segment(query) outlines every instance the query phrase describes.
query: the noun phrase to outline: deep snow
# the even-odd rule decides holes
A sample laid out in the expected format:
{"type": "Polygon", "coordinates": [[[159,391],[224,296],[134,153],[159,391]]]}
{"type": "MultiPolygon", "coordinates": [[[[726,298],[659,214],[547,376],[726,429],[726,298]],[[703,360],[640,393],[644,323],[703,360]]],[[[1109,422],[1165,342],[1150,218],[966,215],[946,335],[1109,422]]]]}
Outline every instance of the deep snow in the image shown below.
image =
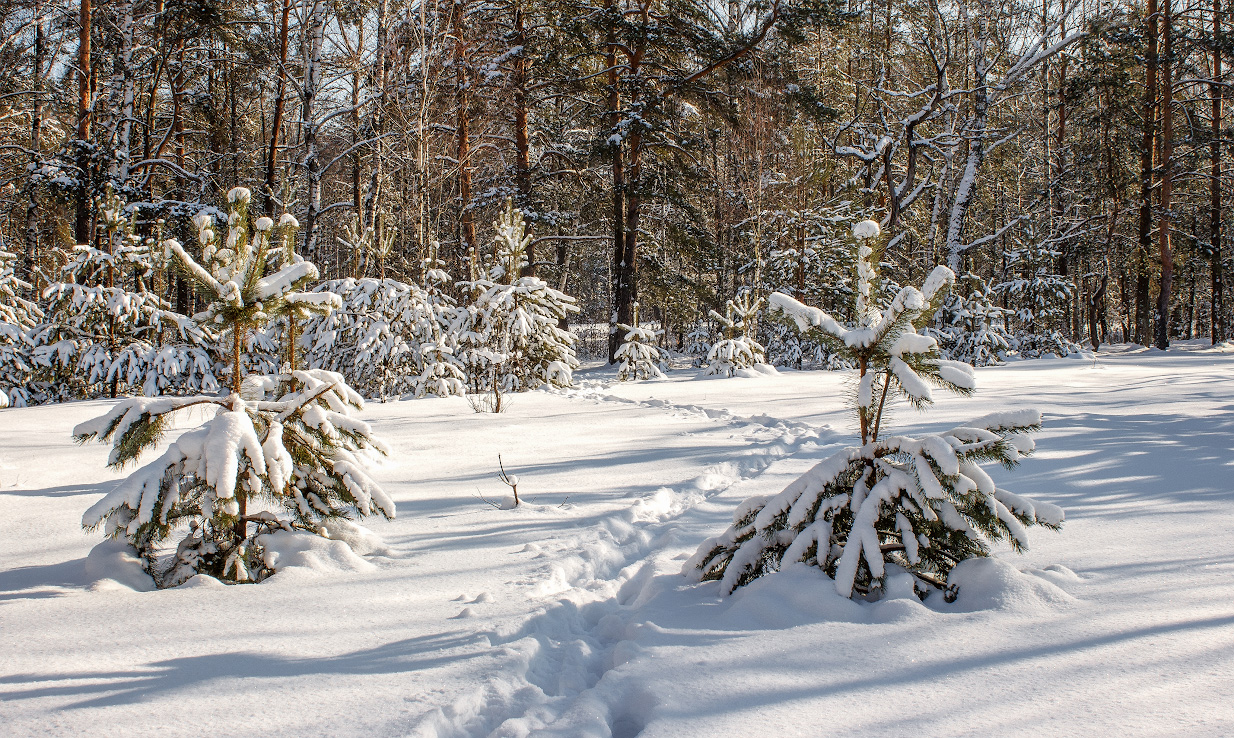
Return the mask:
{"type": "Polygon", "coordinates": [[[398,519],[367,523],[382,541],[365,540],[360,557],[338,542],[290,545],[280,554],[291,566],[261,585],[227,587],[202,577],[177,590],[142,592],[131,561],[79,529],[80,516],[120,475],[104,468],[107,446],[72,444],[70,428],[110,406],[104,401],[2,411],[0,421],[0,733],[7,735],[567,736],[1076,735],[1234,735],[1234,513],[1234,352],[1191,343],[1163,352],[1117,347],[1091,360],[1032,361],[978,370],[978,393],[971,399],[941,398],[929,416],[902,407],[890,421],[908,433],[944,429],[972,416],[1033,405],[1047,415],[1036,454],[1014,472],[991,469],[1000,486],[1065,507],[1068,519],[1061,533],[1033,528],[1031,551],[967,565],[955,605],[904,597],[863,605],[841,599],[817,571],[795,566],[721,600],[716,582],[691,586],[679,570],[701,540],[724,529],[736,505],[752,494],[772,494],[854,436],[843,403],[852,381],[844,374],[816,372],[701,380],[693,371],[674,371],[666,381],[613,384],[611,370],[579,373],[580,390],[514,395],[503,415],[475,415],[460,397],[373,404],[362,414],[394,449],[376,475],[397,503],[398,519]],[[510,511],[487,505],[509,492],[496,478],[499,452],[526,504],[510,511]]]}

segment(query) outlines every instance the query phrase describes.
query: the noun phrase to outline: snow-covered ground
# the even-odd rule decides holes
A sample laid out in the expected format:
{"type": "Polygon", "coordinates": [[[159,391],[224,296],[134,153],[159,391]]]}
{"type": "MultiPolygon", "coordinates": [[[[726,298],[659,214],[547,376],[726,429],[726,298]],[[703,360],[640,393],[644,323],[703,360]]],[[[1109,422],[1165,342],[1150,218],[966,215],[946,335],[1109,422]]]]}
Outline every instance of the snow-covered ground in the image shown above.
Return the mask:
{"type": "Polygon", "coordinates": [[[979,391],[970,399],[943,397],[928,416],[903,408],[891,420],[903,432],[942,429],[993,410],[1038,406],[1047,414],[1037,453],[1014,472],[992,469],[1003,487],[1063,506],[1069,519],[1060,534],[1034,528],[1032,550],[980,569],[954,606],[902,597],[864,605],[840,599],[818,572],[797,566],[720,599],[716,583],[690,585],[679,569],[702,539],[725,528],[736,505],[751,494],[772,494],[852,437],[844,374],[790,371],[773,377],[696,380],[694,371],[672,373],[667,381],[614,385],[607,371],[582,373],[577,391],[515,395],[503,415],[476,415],[461,398],[371,404],[364,414],[395,450],[377,475],[398,503],[397,521],[369,523],[385,546],[361,558],[329,545],[301,553],[296,565],[255,587],[200,584],[167,591],[134,591],[123,567],[80,528],[81,514],[119,475],[104,468],[107,446],[74,446],[69,429],[108,407],[99,402],[0,411],[0,735],[524,736],[1152,735],[1232,735],[1234,725],[1234,349],[1208,349],[1195,342],[1163,353],[1118,346],[1093,360],[1030,361],[978,371],[979,391]],[[499,453],[526,503],[512,511],[489,506],[509,491],[496,479],[499,453]]]}

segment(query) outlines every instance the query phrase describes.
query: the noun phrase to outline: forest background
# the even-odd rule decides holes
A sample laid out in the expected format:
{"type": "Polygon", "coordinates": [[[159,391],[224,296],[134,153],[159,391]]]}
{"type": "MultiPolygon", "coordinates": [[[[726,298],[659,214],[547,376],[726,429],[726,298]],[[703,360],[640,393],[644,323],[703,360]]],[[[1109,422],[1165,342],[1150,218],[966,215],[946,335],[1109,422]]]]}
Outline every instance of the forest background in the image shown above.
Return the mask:
{"type": "MultiPolygon", "coordinates": [[[[981,363],[1127,341],[1166,348],[1171,338],[1225,339],[1230,315],[1223,285],[1223,215],[1229,184],[1224,62],[1231,49],[1221,2],[1017,2],[910,0],[695,2],[690,0],[402,1],[24,0],[0,3],[0,236],[15,297],[45,304],[50,286],[68,280],[156,295],[181,316],[199,309],[184,277],[135,256],[83,271],[77,243],[115,254],[106,224],[117,210],[127,213],[135,242],[192,241],[198,212],[223,214],[226,193],[237,184],[253,190],[253,216],[292,214],[300,225],[297,250],[320,267],[323,279],[374,278],[424,285],[443,269],[457,300],[492,249],[489,226],[511,201],[528,221],[523,271],[578,299],[580,350],[612,359],[638,304],[666,347],[698,354],[723,334],[728,300],[779,290],[844,319],[851,304],[852,223],[870,217],[882,225],[881,267],[890,287],[916,281],[940,263],[959,274],[957,288],[931,328],[951,357],[981,363]]],[[[759,334],[773,364],[828,365],[831,358],[762,320],[759,334]]]]}

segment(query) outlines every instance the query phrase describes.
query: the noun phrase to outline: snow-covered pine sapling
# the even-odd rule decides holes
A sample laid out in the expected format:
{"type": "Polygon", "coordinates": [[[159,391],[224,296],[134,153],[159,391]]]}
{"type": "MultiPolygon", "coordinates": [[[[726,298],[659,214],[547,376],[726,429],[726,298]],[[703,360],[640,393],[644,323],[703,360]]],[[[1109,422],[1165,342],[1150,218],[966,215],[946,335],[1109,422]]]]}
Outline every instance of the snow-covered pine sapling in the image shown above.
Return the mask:
{"type": "Polygon", "coordinates": [[[887,435],[881,424],[889,399],[902,398],[920,409],[932,404],[931,385],[966,395],[975,389],[974,372],[969,365],[941,358],[934,338],[917,333],[932,317],[955,278],[949,268],[937,266],[921,288],[903,287],[880,312],[872,299],[877,285],[875,246],[879,226],[865,220],[854,229],[857,251],[856,323],[848,328],[831,316],[777,292],[770,297],[770,308],[789,317],[802,333],[825,344],[859,368],[855,407],[862,442],[823,461],[775,496],[752,497],[739,506],[729,530],[704,542],[683,569],[699,580],[720,580],[724,594],[786,564],[800,562],[819,567],[833,579],[840,595],[876,597],[887,576],[901,571],[911,575],[919,595],[946,588],[950,569],[965,559],[989,555],[991,541],[1007,540],[1016,551],[1027,545],[1027,527],[1036,524],[1058,529],[1064,516],[1057,506],[1032,501],[998,488],[979,464],[993,460],[1011,468],[1035,448],[1029,434],[1039,428],[1042,416],[1036,411],[997,413],[947,431],[918,438],[887,435]]]}
{"type": "Polygon", "coordinates": [[[694,366],[701,366],[710,350],[712,338],[712,332],[709,324],[704,318],[695,322],[685,337],[685,343],[684,352],[694,357],[694,366]]]}
{"type": "Polygon", "coordinates": [[[710,315],[725,327],[725,338],[713,345],[707,355],[708,375],[731,376],[740,370],[749,368],[765,362],[765,348],[752,336],[755,318],[764,301],[760,298],[755,298],[750,292],[746,292],[727,302],[726,316],[711,310],[710,315]]]}
{"type": "Polygon", "coordinates": [[[654,344],[660,332],[639,326],[639,305],[636,301],[633,305],[633,325],[622,324],[618,327],[625,332],[624,340],[615,353],[615,357],[619,365],[617,376],[619,381],[651,379],[664,379],[665,364],[661,350],[654,344]]]}
{"type": "Polygon", "coordinates": [[[294,287],[317,273],[312,264],[298,260],[266,275],[270,228],[263,222],[252,239],[247,228],[248,190],[239,187],[229,192],[228,237],[220,247],[208,217],[196,217],[205,265],[192,258],[177,241],[164,242],[208,304],[196,317],[230,337],[232,371],[230,395],[171,398],[134,398],[117,403],[107,414],[76,426],[74,434],[78,441],[99,440],[113,444],[108,464],[119,469],[159,442],[176,412],[214,405],[214,416],[200,427],[183,433],[159,458],[134,472],[83,515],[83,526],[131,542],[160,586],[176,586],[198,572],[235,582],[260,580],[272,572],[276,562],[265,555],[261,535],[277,528],[316,530],[323,521],[356,515],[394,515],[394,505],[367,472],[361,457],[370,451],[386,452],[367,424],[350,416],[363,402],[338,374],[320,370],[297,370],[281,376],[243,376],[244,332],[261,328],[283,309],[294,287]],[[167,540],[187,526],[188,530],[170,557],[160,557],[167,540]],[[294,388],[276,400],[265,397],[281,387],[294,388]]]}
{"type": "Polygon", "coordinates": [[[299,360],[299,328],[304,322],[316,317],[326,316],[343,306],[339,295],[330,291],[301,291],[304,286],[319,277],[317,269],[295,252],[296,239],[299,223],[291,214],[283,213],[276,228],[271,218],[263,217],[256,219],[255,228],[257,236],[268,244],[272,242],[271,235],[278,240],[279,247],[270,262],[278,264],[284,270],[302,265],[294,278],[275,287],[278,299],[272,301],[266,312],[270,318],[279,320],[283,329],[283,362],[287,373],[291,376],[302,366],[299,360]]]}

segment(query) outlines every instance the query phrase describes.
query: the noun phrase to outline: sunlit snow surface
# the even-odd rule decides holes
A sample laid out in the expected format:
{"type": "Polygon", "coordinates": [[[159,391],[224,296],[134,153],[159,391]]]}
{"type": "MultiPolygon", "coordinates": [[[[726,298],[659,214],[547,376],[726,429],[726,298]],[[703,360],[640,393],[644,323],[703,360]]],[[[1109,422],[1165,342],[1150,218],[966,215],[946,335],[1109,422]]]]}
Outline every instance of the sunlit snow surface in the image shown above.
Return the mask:
{"type": "Polygon", "coordinates": [[[679,369],[665,381],[613,384],[611,371],[579,372],[580,390],[510,396],[507,413],[477,416],[460,397],[371,404],[363,414],[394,449],[377,476],[397,503],[398,520],[366,523],[382,540],[348,553],[340,542],[290,545],[281,555],[290,566],[262,585],[227,587],[201,577],[176,590],[145,592],[133,561],[78,528],[81,515],[119,475],[105,469],[106,445],[74,446],[69,430],[110,405],[100,402],[0,411],[0,734],[16,736],[632,736],[1047,735],[1234,735],[1234,349],[1208,349],[1196,341],[1164,353],[1120,346],[1093,359],[1033,361],[979,370],[973,399],[942,398],[928,417],[900,407],[890,421],[903,432],[942,430],[972,416],[1029,406],[1046,413],[1037,453],[1014,472],[991,470],[1001,486],[1066,508],[1064,531],[1031,530],[1032,550],[966,566],[957,603],[920,602],[889,582],[892,598],[870,605],[842,600],[817,571],[797,565],[720,600],[716,583],[690,586],[678,571],[701,540],[722,530],[742,499],[775,492],[853,436],[843,401],[852,388],[845,374],[809,372],[704,380],[679,369]],[[499,452],[525,504],[498,510],[509,489],[496,479],[499,452]]]}

